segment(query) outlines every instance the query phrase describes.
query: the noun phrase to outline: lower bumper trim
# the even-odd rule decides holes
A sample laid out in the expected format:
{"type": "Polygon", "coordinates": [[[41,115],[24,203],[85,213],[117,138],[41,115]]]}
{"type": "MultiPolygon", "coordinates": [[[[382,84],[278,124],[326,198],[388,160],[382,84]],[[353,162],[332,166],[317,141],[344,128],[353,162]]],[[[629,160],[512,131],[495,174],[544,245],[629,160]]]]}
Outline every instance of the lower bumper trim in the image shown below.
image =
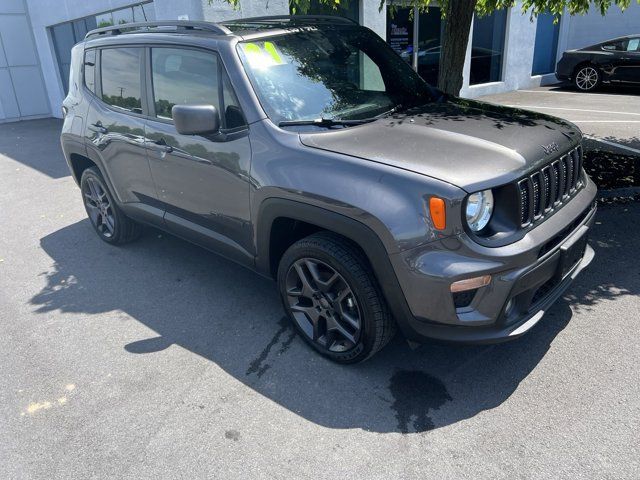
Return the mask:
{"type": "MultiPolygon", "coordinates": [[[[581,271],[585,269],[592,261],[595,255],[594,250],[587,245],[582,259],[550,293],[540,303],[535,310],[516,322],[509,325],[478,327],[441,325],[425,325],[419,333],[421,337],[445,341],[476,344],[489,343],[497,343],[515,339],[523,335],[533,328],[544,316],[546,312],[566,290],[581,271]]],[[[410,340],[421,341],[417,337],[410,340]]]]}

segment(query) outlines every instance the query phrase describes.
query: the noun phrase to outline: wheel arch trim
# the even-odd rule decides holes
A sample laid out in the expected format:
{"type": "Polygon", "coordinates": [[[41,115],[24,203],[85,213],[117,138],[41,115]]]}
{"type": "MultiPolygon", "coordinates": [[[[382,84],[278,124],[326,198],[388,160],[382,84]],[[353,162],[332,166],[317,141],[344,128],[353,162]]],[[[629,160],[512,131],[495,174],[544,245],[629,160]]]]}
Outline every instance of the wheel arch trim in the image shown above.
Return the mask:
{"type": "Polygon", "coordinates": [[[411,330],[408,324],[412,315],[405,297],[398,280],[387,251],[381,239],[370,227],[359,221],[339,213],[316,206],[292,200],[280,198],[268,198],[263,201],[259,208],[258,219],[256,226],[256,239],[257,251],[255,266],[260,273],[271,278],[270,242],[272,226],[277,218],[287,218],[312,224],[322,229],[341,235],[359,246],[366,256],[384,296],[398,325],[405,335],[411,330]]]}

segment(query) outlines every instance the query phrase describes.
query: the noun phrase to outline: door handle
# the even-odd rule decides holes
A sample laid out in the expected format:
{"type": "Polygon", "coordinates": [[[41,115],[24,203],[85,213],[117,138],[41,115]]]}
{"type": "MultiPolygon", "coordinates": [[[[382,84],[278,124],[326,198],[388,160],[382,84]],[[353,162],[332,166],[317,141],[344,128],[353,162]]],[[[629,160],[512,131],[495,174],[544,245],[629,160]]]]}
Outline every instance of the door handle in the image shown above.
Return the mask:
{"type": "Polygon", "coordinates": [[[104,134],[108,133],[108,129],[103,126],[100,122],[94,124],[90,124],[88,127],[89,130],[97,133],[104,134]]]}
{"type": "Polygon", "coordinates": [[[153,148],[161,152],[171,153],[174,149],[172,145],[167,144],[163,137],[155,142],[153,142],[153,148]]]}

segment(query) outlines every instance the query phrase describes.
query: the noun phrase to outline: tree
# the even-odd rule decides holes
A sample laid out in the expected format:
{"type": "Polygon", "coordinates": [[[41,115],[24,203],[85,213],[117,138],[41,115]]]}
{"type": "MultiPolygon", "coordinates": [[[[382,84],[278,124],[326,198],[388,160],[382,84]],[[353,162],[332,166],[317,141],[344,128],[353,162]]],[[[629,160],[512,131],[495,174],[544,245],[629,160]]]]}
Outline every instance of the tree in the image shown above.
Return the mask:
{"type": "MultiPolygon", "coordinates": [[[[515,7],[516,0],[441,0],[432,2],[431,0],[397,0],[394,6],[416,7],[421,11],[426,11],[431,3],[438,4],[441,8],[442,17],[446,20],[442,40],[439,71],[438,88],[450,94],[458,95],[462,87],[463,78],[462,74],[468,41],[474,12],[480,16],[487,15],[497,10],[515,7]]],[[[541,13],[550,12],[558,17],[566,11],[571,15],[587,13],[591,5],[595,6],[600,12],[604,16],[612,5],[616,5],[623,10],[629,6],[632,0],[522,0],[522,14],[528,13],[532,18],[541,13]]],[[[312,5],[312,0],[288,0],[293,13],[306,13],[312,5]]],[[[343,6],[354,0],[314,0],[319,4],[323,5],[336,12],[343,6]]],[[[362,0],[364,1],[379,2],[380,11],[386,6],[386,0],[362,0]]],[[[241,0],[225,0],[235,8],[239,6],[241,0]]]]}

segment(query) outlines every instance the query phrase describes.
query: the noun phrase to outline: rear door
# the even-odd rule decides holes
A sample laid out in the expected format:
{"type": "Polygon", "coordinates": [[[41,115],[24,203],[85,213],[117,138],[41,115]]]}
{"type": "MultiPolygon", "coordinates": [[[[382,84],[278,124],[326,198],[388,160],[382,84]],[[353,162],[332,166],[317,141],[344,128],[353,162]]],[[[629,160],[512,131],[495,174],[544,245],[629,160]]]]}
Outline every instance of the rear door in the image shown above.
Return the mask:
{"type": "Polygon", "coordinates": [[[156,193],[144,145],[144,106],[143,72],[144,48],[131,46],[119,46],[98,49],[96,54],[95,97],[88,114],[85,129],[86,143],[89,156],[102,166],[108,182],[120,203],[125,204],[125,208],[155,204],[156,193]]]}
{"type": "Polygon", "coordinates": [[[146,53],[150,67],[147,73],[151,118],[146,121],[146,147],[153,177],[157,186],[159,199],[165,210],[165,226],[172,232],[215,250],[241,263],[253,264],[252,237],[250,225],[249,180],[251,153],[247,126],[227,74],[218,54],[214,51],[194,48],[157,46],[149,48],[146,53]],[[175,104],[207,104],[215,106],[221,114],[221,134],[207,136],[178,134],[173,123],[171,109],[175,104]]]}

